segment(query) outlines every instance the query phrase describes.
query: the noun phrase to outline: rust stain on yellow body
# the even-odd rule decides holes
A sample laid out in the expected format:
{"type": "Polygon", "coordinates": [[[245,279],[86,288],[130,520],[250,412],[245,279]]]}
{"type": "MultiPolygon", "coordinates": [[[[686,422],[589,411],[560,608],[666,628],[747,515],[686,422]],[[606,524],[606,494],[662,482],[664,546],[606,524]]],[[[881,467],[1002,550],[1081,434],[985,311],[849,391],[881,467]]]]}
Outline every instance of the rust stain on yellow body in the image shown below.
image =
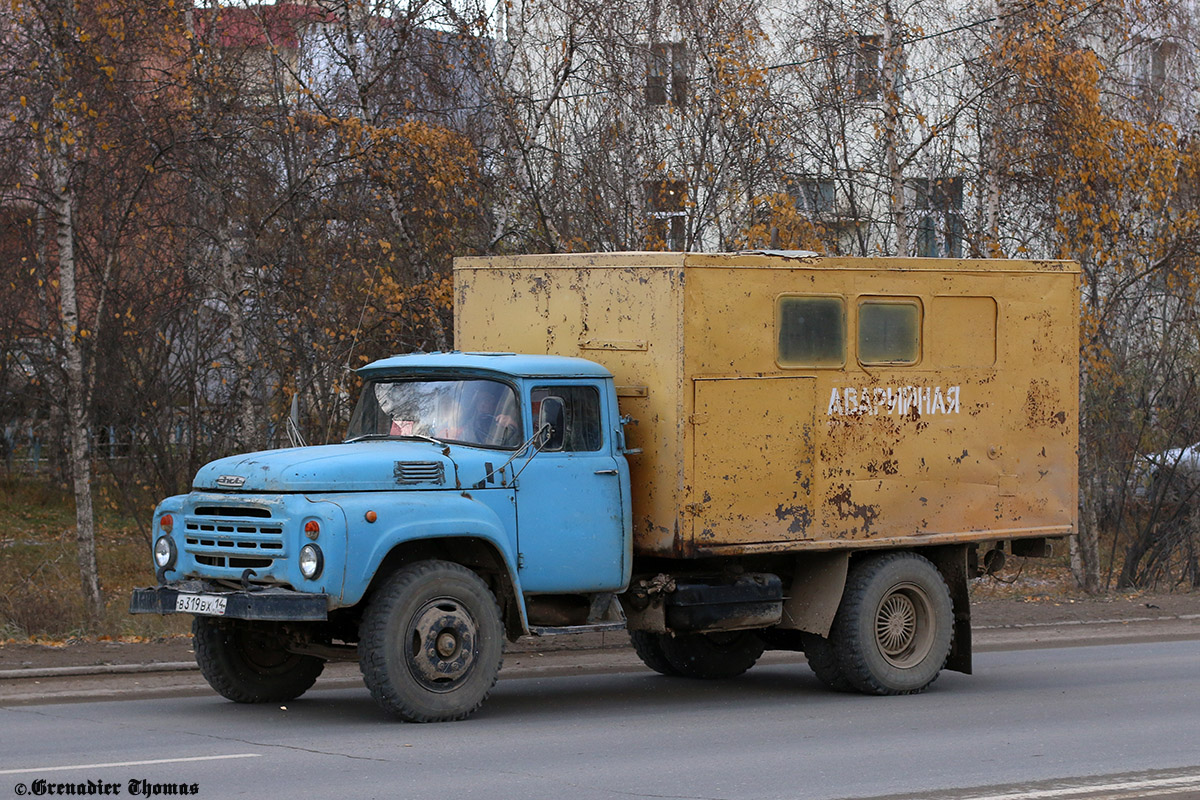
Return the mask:
{"type": "Polygon", "coordinates": [[[791,258],[766,254],[600,253],[457,259],[456,264],[456,347],[579,356],[601,363],[615,374],[621,411],[637,420],[626,428],[632,477],[635,553],[675,556],[899,546],[1074,533],[1076,526],[1078,410],[1078,269],[1071,262],[986,260],[791,258]],[[780,365],[780,297],[835,297],[844,310],[844,351],[838,364],[780,365]],[[915,356],[902,363],[864,363],[863,308],[872,303],[904,305],[919,320],[915,356]]]}

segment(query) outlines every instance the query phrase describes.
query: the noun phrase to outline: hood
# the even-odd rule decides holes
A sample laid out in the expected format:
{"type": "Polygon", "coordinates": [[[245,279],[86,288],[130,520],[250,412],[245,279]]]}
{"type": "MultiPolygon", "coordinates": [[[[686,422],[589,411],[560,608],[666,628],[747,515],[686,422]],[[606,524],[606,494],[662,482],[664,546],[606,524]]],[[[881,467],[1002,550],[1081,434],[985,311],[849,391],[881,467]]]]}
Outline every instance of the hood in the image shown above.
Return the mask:
{"type": "MultiPolygon", "coordinates": [[[[468,475],[458,475],[461,464],[449,456],[450,447],[423,442],[386,440],[316,446],[265,451],[228,457],[211,462],[198,471],[193,483],[195,490],[280,493],[307,492],[383,491],[408,488],[419,489],[457,488],[460,482],[466,486],[468,475]]],[[[470,461],[481,462],[470,472],[476,481],[483,473],[483,454],[466,451],[470,461]]],[[[504,463],[499,453],[489,453],[489,460],[504,463]]]]}

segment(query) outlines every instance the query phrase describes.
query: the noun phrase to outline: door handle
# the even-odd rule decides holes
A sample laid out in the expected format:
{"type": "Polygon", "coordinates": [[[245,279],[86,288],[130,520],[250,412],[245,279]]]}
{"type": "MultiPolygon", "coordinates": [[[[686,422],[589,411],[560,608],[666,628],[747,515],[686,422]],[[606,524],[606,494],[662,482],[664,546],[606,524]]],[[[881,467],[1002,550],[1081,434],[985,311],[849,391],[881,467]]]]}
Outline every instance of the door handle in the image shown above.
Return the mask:
{"type": "Polygon", "coordinates": [[[594,474],[601,475],[617,475],[619,474],[617,469],[604,469],[602,470],[596,470],[594,474]]]}

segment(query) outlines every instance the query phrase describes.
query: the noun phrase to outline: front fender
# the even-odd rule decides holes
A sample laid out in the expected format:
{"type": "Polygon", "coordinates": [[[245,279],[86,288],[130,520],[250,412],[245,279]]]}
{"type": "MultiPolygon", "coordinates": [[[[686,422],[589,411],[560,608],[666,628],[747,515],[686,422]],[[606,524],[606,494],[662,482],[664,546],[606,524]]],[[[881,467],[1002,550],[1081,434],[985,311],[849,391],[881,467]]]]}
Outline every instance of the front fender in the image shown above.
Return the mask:
{"type": "Polygon", "coordinates": [[[405,543],[422,540],[469,537],[488,543],[500,554],[517,598],[522,597],[517,569],[517,549],[513,493],[509,490],[495,489],[472,493],[443,491],[411,491],[328,497],[342,507],[348,523],[347,553],[341,605],[351,606],[361,601],[383,561],[394,548],[405,543]],[[374,512],[375,522],[368,521],[369,512],[374,512]]]}

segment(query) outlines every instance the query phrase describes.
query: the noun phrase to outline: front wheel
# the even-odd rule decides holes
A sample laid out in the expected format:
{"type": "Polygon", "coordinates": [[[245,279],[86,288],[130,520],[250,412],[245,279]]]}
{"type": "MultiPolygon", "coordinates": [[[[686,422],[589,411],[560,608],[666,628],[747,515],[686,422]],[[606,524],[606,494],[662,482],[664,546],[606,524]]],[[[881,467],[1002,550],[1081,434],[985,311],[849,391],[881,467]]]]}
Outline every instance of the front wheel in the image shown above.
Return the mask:
{"type": "Polygon", "coordinates": [[[227,699],[240,703],[282,702],[296,698],[311,688],[323,670],[325,662],[319,658],[287,652],[285,638],[262,623],[255,624],[242,620],[198,616],[193,618],[193,644],[197,662],[202,674],[211,687],[227,699]]]}
{"type": "Polygon", "coordinates": [[[854,688],[866,694],[897,695],[921,692],[936,679],[949,654],[953,632],[952,600],[945,582],[934,565],[922,556],[907,551],[865,558],[852,568],[830,636],[841,676],[854,688]]]}
{"type": "Polygon", "coordinates": [[[372,696],[384,710],[408,722],[450,721],[465,718],[483,703],[497,679],[503,652],[503,630],[499,608],[492,592],[477,574],[456,563],[432,560],[411,565],[395,573],[372,598],[360,626],[360,668],[372,696]]]}

